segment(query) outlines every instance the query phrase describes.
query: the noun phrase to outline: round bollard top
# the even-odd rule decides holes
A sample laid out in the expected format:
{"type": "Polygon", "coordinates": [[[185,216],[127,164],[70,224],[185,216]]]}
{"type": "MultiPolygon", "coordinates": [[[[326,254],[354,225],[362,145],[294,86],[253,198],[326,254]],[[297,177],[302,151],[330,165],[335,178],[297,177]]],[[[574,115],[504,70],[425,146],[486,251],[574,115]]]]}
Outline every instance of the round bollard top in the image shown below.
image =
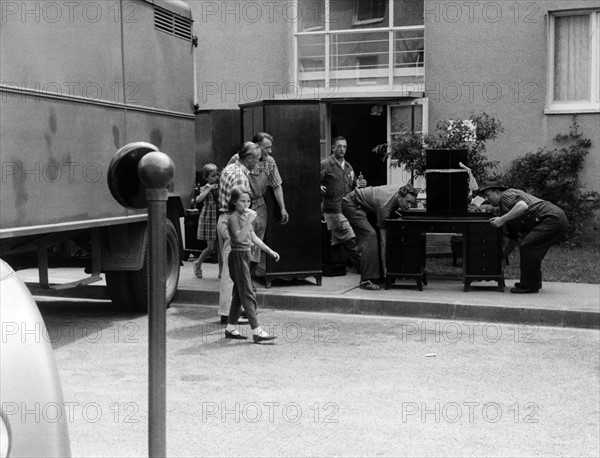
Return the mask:
{"type": "Polygon", "coordinates": [[[175,171],[175,166],[172,160],[167,154],[157,151],[155,152],[149,152],[140,159],[138,166],[138,175],[141,182],[149,189],[156,189],[165,188],[169,186],[173,179],[175,171]]]}

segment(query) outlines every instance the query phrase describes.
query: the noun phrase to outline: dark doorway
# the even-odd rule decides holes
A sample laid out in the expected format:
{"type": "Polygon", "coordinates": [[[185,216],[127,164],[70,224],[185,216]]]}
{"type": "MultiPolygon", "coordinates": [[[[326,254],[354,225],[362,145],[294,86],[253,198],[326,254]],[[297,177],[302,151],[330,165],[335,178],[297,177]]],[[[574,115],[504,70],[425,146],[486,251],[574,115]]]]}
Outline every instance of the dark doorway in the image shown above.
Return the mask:
{"type": "Polygon", "coordinates": [[[348,147],[346,158],[354,169],[357,175],[362,172],[369,186],[387,185],[387,163],[381,160],[381,157],[372,152],[374,147],[387,141],[387,107],[383,105],[377,105],[373,103],[363,104],[349,104],[342,103],[331,105],[331,139],[341,135],[347,139],[348,147]]]}

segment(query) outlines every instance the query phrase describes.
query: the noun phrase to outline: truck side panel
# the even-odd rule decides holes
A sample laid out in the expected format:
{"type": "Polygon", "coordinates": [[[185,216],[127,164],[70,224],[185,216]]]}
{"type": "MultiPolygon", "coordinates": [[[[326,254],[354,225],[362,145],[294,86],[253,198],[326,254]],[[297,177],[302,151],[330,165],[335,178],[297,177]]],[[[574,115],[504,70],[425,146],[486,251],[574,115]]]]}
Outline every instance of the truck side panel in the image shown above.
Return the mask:
{"type": "MultiPolygon", "coordinates": [[[[193,49],[191,38],[191,17],[183,2],[158,1],[160,18],[153,3],[141,0],[129,0],[122,2],[57,2],[48,7],[42,2],[15,2],[16,13],[3,18],[0,40],[1,63],[0,68],[0,153],[2,167],[0,180],[2,216],[0,230],[126,216],[144,212],[125,210],[114,201],[106,185],[107,168],[114,154],[121,146],[134,141],[147,141],[155,144],[175,161],[176,175],[171,190],[187,201],[194,182],[193,49]],[[169,33],[163,24],[169,19],[180,25],[177,33],[169,33]]],[[[49,232],[46,226],[40,233],[49,232]]]]}
{"type": "Polygon", "coordinates": [[[39,97],[33,95],[3,94],[2,111],[2,122],[0,126],[0,146],[2,161],[2,175],[0,180],[2,209],[1,229],[123,216],[129,213],[113,199],[106,184],[107,167],[124,134],[125,110],[39,97]]]}

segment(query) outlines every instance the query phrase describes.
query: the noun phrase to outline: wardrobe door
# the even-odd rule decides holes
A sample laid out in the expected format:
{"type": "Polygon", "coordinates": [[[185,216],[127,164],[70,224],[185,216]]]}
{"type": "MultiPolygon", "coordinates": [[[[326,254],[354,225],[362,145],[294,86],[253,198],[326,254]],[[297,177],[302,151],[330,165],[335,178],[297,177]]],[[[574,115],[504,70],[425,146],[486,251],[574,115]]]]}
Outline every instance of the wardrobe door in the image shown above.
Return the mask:
{"type": "MultiPolygon", "coordinates": [[[[313,277],[320,285],[322,272],[321,258],[320,185],[320,136],[319,105],[317,101],[296,102],[286,101],[270,101],[253,107],[253,124],[256,130],[258,125],[257,118],[262,114],[262,130],[274,136],[272,155],[276,160],[282,180],[286,208],[290,218],[286,225],[280,225],[280,211],[270,187],[266,197],[269,214],[265,243],[280,254],[281,258],[277,263],[263,253],[258,274],[264,276],[268,287],[275,278],[287,279],[313,277]]],[[[248,122],[249,115],[243,116],[242,122],[248,122]]]]}

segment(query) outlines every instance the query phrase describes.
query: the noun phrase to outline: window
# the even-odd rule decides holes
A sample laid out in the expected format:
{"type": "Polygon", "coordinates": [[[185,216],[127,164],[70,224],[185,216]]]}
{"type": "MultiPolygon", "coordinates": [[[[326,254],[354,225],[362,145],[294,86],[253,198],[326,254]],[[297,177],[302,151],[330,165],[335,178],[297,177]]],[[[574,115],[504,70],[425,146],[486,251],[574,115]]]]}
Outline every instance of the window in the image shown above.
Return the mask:
{"type": "Polygon", "coordinates": [[[391,91],[407,92],[407,87],[416,88],[413,92],[422,92],[425,70],[423,61],[424,49],[424,25],[423,0],[295,0],[296,16],[299,20],[294,22],[293,28],[295,37],[294,68],[295,81],[302,87],[306,85],[312,88],[315,82],[327,88],[333,85],[348,92],[391,91]]]}
{"type": "Polygon", "coordinates": [[[549,62],[547,113],[590,112],[600,112],[599,88],[600,82],[598,67],[600,63],[600,40],[599,36],[600,26],[600,11],[572,11],[550,13],[549,30],[549,62]]]}
{"type": "Polygon", "coordinates": [[[387,0],[355,0],[354,17],[354,24],[368,24],[381,21],[385,18],[386,10],[387,0]]]}
{"type": "Polygon", "coordinates": [[[300,31],[315,31],[324,29],[325,19],[325,0],[302,0],[297,3],[297,12],[296,16],[299,22],[298,27],[300,31]]]}

